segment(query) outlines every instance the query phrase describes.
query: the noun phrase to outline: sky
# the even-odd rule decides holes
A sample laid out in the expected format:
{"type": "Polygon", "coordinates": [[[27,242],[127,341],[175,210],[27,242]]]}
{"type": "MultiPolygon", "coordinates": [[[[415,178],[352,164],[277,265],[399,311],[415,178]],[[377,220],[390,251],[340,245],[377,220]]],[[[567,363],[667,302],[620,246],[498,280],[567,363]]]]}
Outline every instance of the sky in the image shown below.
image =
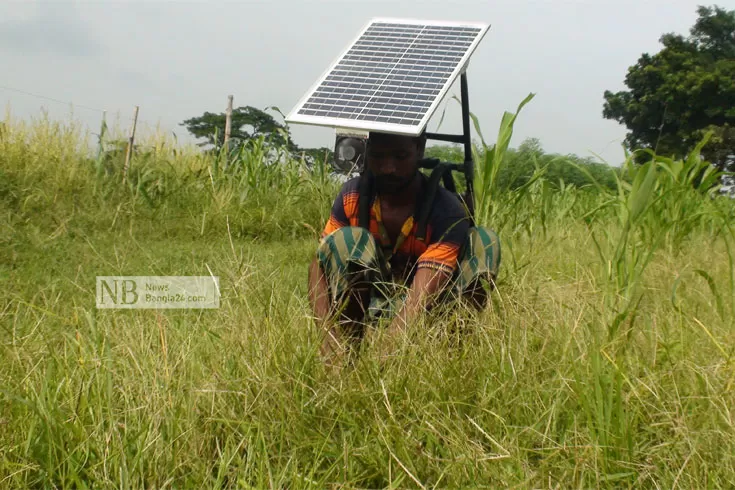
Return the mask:
{"type": "MultiPolygon", "coordinates": [[[[602,117],[604,90],[625,90],[624,79],[627,69],[645,52],[654,53],[660,49],[659,37],[668,32],[687,34],[696,17],[698,1],[680,0],[594,0],[356,1],[346,0],[322,1],[271,0],[226,2],[141,1],[3,1],[0,5],[0,101],[17,119],[39,118],[44,110],[54,119],[74,118],[96,131],[106,109],[108,120],[127,131],[135,105],[139,105],[139,132],[151,131],[157,126],[185,141],[191,140],[181,122],[206,112],[224,112],[230,93],[236,106],[277,107],[287,114],[372,17],[382,17],[483,22],[491,27],[473,54],[467,70],[471,111],[478,117],[485,140],[494,142],[503,111],[513,111],[530,92],[537,95],[520,113],[511,145],[516,148],[525,138],[539,138],[545,151],[601,158],[614,166],[622,160],[625,127],[602,117]]],[[[451,96],[460,94],[457,82],[430,121],[429,130],[435,131],[444,110],[441,132],[461,132],[460,106],[451,96]]],[[[301,147],[333,146],[334,130],[327,127],[292,125],[293,140],[301,147]]],[[[735,0],[721,0],[715,4],[732,10],[735,0]]]]}

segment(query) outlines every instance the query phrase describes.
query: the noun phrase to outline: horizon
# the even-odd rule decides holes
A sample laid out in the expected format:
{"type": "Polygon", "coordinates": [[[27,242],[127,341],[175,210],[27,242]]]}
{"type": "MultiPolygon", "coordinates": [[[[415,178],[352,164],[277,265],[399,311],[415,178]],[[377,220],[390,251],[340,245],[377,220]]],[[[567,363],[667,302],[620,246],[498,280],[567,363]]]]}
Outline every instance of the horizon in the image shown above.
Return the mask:
{"type": "MultiPolygon", "coordinates": [[[[207,112],[224,113],[228,95],[234,95],[234,106],[277,107],[286,115],[372,17],[383,17],[486,22],[491,26],[470,60],[468,71],[470,110],[477,115],[485,140],[493,142],[504,111],[513,112],[529,92],[537,95],[520,113],[511,146],[516,149],[525,139],[537,137],[546,153],[574,154],[617,165],[624,159],[622,144],[626,128],[602,117],[603,90],[623,90],[626,71],[644,52],[658,52],[660,35],[671,31],[686,35],[696,18],[697,2],[681,2],[587,1],[556,2],[531,0],[522,2],[501,1],[491,6],[466,2],[450,10],[435,2],[406,2],[394,5],[379,1],[348,2],[352,8],[335,11],[333,3],[289,2],[289,6],[258,2],[230,4],[196,3],[178,5],[119,2],[10,3],[0,6],[0,55],[13,70],[0,79],[1,100],[19,120],[40,116],[43,107],[54,120],[69,120],[71,102],[74,116],[94,134],[106,109],[108,124],[126,133],[132,120],[133,106],[140,106],[138,132],[151,132],[156,125],[182,142],[195,141],[180,122],[207,112]]],[[[461,110],[452,97],[460,95],[458,78],[431,118],[427,128],[435,132],[444,112],[441,132],[461,132],[461,110]]],[[[293,141],[302,148],[333,147],[334,128],[290,124],[293,141]]],[[[473,140],[480,139],[473,126],[473,140]]]]}

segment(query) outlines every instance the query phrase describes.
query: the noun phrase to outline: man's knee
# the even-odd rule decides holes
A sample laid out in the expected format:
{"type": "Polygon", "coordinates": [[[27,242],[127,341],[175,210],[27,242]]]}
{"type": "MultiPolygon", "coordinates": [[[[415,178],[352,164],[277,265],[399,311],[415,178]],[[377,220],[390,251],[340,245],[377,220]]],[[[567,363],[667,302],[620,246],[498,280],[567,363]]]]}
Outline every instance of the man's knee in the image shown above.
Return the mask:
{"type": "Polygon", "coordinates": [[[464,245],[459,265],[458,276],[459,286],[464,289],[484,279],[494,282],[499,270],[501,258],[501,246],[499,237],[496,232],[489,228],[481,226],[469,228],[468,236],[464,245]]]}
{"type": "Polygon", "coordinates": [[[371,233],[362,227],[343,227],[333,232],[322,239],[317,251],[317,257],[319,264],[327,279],[332,299],[336,300],[351,292],[361,295],[362,291],[369,289],[372,283],[380,275],[379,256],[379,251],[376,243],[371,233]]]}
{"type": "Polygon", "coordinates": [[[368,266],[377,259],[377,245],[373,236],[369,231],[361,227],[356,227],[348,226],[336,230],[322,239],[319,245],[317,254],[321,263],[329,266],[330,259],[342,266],[348,263],[357,263],[368,266]]]}

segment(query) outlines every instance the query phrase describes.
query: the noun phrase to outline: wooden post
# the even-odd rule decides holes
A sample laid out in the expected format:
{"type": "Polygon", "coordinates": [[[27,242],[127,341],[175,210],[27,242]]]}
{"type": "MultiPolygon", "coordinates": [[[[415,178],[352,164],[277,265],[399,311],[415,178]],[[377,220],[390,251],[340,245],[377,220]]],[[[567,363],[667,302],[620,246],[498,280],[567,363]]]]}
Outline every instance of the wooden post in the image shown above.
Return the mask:
{"type": "Polygon", "coordinates": [[[226,112],[226,120],[224,138],[224,144],[226,148],[229,138],[230,140],[231,128],[231,120],[233,101],[233,95],[228,95],[228,102],[226,112]]]}
{"type": "Polygon", "coordinates": [[[135,106],[134,114],[133,118],[133,122],[130,133],[127,149],[126,151],[122,182],[125,183],[126,176],[133,150],[134,139],[137,123],[137,119],[139,110],[139,106],[135,106]]]}
{"type": "Polygon", "coordinates": [[[104,148],[104,137],[107,129],[106,122],[106,110],[102,112],[102,119],[101,123],[99,136],[98,141],[98,149],[97,158],[99,162],[99,160],[103,152],[104,148]]]}

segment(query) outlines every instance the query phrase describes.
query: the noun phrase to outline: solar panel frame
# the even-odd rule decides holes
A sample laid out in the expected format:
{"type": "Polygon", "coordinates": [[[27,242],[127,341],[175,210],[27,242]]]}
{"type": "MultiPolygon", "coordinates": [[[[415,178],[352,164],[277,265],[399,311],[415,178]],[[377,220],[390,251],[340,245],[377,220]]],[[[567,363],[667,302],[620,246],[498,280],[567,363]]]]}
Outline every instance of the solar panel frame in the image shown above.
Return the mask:
{"type": "MultiPolygon", "coordinates": [[[[286,118],[286,122],[369,131],[377,131],[415,136],[421,133],[456,79],[466,68],[470,58],[490,27],[489,24],[474,22],[435,21],[412,19],[401,19],[380,17],[369,20],[358,34],[333,61],[299,101],[286,118]],[[424,99],[424,105],[430,100],[430,104],[420,119],[414,118],[417,122],[410,124],[402,124],[361,120],[339,117],[330,117],[299,114],[307,103],[354,47],[375,24],[391,24],[397,27],[404,26],[423,26],[479,29],[469,46],[465,48],[459,61],[446,61],[453,70],[442,84],[433,83],[432,95],[414,92],[408,95],[430,97],[424,99]]],[[[392,101],[388,100],[371,106],[384,106],[373,110],[381,110],[392,101]]],[[[405,49],[401,52],[401,60],[409,50],[405,49]]],[[[376,95],[382,84],[372,92],[376,95]]],[[[343,87],[338,87],[337,90],[348,90],[343,87]]],[[[365,58],[369,56],[369,52],[361,57],[365,58]]],[[[356,87],[353,92],[358,92],[360,88],[356,87]]],[[[401,76],[410,77],[410,73],[401,76]]],[[[391,106],[398,107],[394,102],[391,106]]],[[[438,69],[432,71],[438,73],[438,69]]]]}

